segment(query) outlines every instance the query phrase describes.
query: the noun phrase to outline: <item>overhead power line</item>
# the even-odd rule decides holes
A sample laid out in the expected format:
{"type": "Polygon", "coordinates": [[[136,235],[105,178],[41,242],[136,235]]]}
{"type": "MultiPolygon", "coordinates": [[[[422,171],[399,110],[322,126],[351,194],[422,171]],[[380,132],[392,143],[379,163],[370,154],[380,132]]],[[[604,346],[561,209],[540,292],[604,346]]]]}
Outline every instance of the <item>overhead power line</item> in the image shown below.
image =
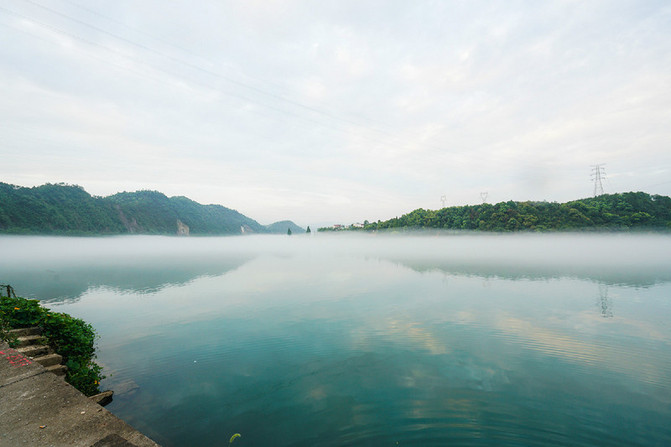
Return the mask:
{"type": "MultiPolygon", "coordinates": [[[[292,111],[280,108],[266,102],[261,102],[238,92],[223,91],[216,88],[180,74],[166,70],[155,65],[149,64],[146,60],[132,56],[117,49],[99,43],[62,29],[58,27],[41,21],[10,9],[0,6],[0,10],[10,14],[27,20],[43,28],[72,39],[75,39],[88,45],[98,47],[141,65],[145,66],[174,78],[180,79],[190,84],[213,90],[228,96],[247,102],[256,104],[273,111],[278,112],[283,116],[289,116],[328,128],[342,132],[343,129],[335,127],[326,123],[292,111]]],[[[116,63],[112,62],[108,59],[101,58],[87,53],[85,55],[102,63],[111,65],[134,74],[156,81],[167,82],[167,79],[158,78],[116,63]]],[[[41,40],[50,41],[43,37],[27,31],[23,29],[18,30],[41,40]]],[[[364,138],[375,141],[379,140],[363,135],[364,138]]],[[[252,113],[258,114],[259,110],[251,110],[252,113]]],[[[363,126],[358,127],[369,130],[363,126]]],[[[12,26],[10,25],[1,24],[7,26],[12,26]]]]}
{"type": "Polygon", "coordinates": [[[101,28],[44,5],[33,0],[23,0],[49,12],[99,32],[167,59],[173,62],[225,81],[237,86],[274,99],[326,117],[333,120],[359,127],[365,127],[369,130],[390,136],[387,132],[373,127],[363,126],[355,121],[337,116],[331,113],[305,104],[278,94],[273,93],[227,76],[168,54],[101,28]]]}
{"type": "MultiPolygon", "coordinates": [[[[166,53],[118,34],[111,32],[45,5],[33,0],[23,0],[26,2],[53,14],[151,53],[177,64],[181,65],[254,93],[278,103],[295,107],[301,110],[309,112],[336,123],[348,125],[377,134],[378,138],[366,135],[357,134],[357,136],[393,147],[403,143],[393,131],[393,127],[380,122],[373,126],[355,120],[340,116],[336,113],[306,104],[280,94],[274,93],[182,59],[166,53]],[[380,126],[392,129],[391,131],[383,130],[380,126]],[[379,137],[385,137],[386,141],[380,141],[379,137]]],[[[59,29],[51,25],[42,23],[35,19],[0,6],[4,10],[50,28],[54,31],[122,55],[127,58],[167,74],[210,89],[215,89],[221,93],[254,103],[275,111],[328,127],[323,121],[318,121],[271,105],[240,94],[228,92],[202,84],[182,75],[170,72],[160,68],[141,59],[133,57],[118,50],[59,29]]],[[[444,147],[435,146],[420,140],[420,136],[411,144],[415,145],[442,151],[444,147]]],[[[105,16],[68,0],[64,0],[69,3],[100,16],[105,16]]],[[[181,47],[169,44],[201,59],[206,59],[181,47]]],[[[141,32],[159,41],[163,39],[141,32]]],[[[107,18],[112,21],[122,23],[114,19],[107,18]]],[[[243,73],[246,77],[255,78],[243,73]]],[[[130,29],[135,28],[125,26],[130,29]]]]}

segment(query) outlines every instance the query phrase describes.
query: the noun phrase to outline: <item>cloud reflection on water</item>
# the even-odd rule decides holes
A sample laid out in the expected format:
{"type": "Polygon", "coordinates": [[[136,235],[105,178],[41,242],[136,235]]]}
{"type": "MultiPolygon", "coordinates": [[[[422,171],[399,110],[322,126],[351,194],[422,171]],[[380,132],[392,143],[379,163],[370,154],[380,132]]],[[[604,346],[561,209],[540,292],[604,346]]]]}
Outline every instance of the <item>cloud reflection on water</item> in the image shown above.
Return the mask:
{"type": "MultiPolygon", "coordinates": [[[[650,354],[669,351],[668,304],[671,240],[668,236],[632,235],[461,235],[439,236],[320,235],[312,237],[266,236],[182,239],[161,237],[85,238],[0,238],[0,243],[17,253],[15,260],[0,260],[5,282],[19,277],[27,289],[57,296],[52,276],[34,273],[44,271],[66,278],[75,301],[63,295],[48,304],[92,322],[101,335],[100,355],[112,376],[107,382],[112,388],[133,382],[133,391],[120,395],[111,408],[142,429],[163,430],[157,439],[185,440],[184,424],[214,438],[220,430],[245,430],[257,445],[268,445],[293,424],[301,425],[304,446],[326,433],[343,444],[349,439],[388,440],[397,435],[418,441],[431,433],[445,437],[445,430],[465,430],[475,437],[482,431],[503,429],[523,419],[531,426],[561,433],[576,407],[623,417],[638,417],[634,423],[648,420],[646,415],[668,416],[668,409],[656,410],[671,394],[664,384],[671,374],[667,357],[650,354]],[[608,284],[607,298],[612,317],[602,318],[603,284],[608,284]]],[[[618,429],[604,422],[597,428],[618,429]]],[[[296,441],[287,434],[284,445],[296,441]]]]}

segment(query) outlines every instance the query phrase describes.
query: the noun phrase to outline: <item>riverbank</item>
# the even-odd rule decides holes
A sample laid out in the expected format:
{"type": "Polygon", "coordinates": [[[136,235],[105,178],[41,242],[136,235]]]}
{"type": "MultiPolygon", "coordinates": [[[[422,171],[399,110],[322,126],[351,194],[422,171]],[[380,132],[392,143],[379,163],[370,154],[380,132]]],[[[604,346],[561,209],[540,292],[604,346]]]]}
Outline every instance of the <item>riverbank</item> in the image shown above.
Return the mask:
{"type": "Polygon", "coordinates": [[[4,342],[0,342],[0,445],[54,446],[73,447],[101,447],[105,446],[126,447],[157,447],[156,443],[115,416],[39,364],[10,347],[4,342]]]}
{"type": "Polygon", "coordinates": [[[7,296],[0,296],[0,339],[4,339],[12,347],[34,345],[30,351],[19,349],[23,354],[34,357],[32,353],[35,349],[46,348],[45,354],[52,354],[49,365],[42,360],[37,361],[44,366],[54,365],[58,362],[63,364],[62,372],[67,382],[86,395],[91,396],[100,393],[99,384],[103,378],[102,369],[95,361],[95,343],[97,334],[91,325],[67,314],[55,312],[41,306],[40,302],[16,296],[12,287],[8,285],[1,285],[7,292],[7,296]],[[19,333],[23,336],[15,340],[19,333]]]}

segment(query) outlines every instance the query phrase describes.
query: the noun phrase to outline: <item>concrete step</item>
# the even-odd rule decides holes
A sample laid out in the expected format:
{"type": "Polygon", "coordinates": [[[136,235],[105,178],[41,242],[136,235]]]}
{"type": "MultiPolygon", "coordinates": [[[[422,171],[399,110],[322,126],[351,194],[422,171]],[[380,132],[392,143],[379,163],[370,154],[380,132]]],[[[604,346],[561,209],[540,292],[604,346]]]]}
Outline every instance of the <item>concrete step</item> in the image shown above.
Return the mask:
{"type": "Polygon", "coordinates": [[[111,390],[109,390],[89,397],[89,399],[95,402],[104,407],[105,406],[113,401],[113,396],[114,392],[111,390]]]}
{"type": "Polygon", "coordinates": [[[34,358],[34,361],[40,364],[45,367],[56,365],[62,363],[62,356],[58,354],[49,354],[34,358]]]}
{"type": "Polygon", "coordinates": [[[50,350],[49,346],[45,345],[30,345],[23,347],[17,348],[17,351],[28,357],[37,357],[49,354],[50,350]]]}
{"type": "Polygon", "coordinates": [[[64,365],[56,364],[58,365],[54,365],[46,367],[46,370],[51,372],[58,376],[63,376],[65,375],[67,371],[67,367],[64,365]]]}
{"type": "Polygon", "coordinates": [[[21,336],[17,337],[18,347],[23,347],[35,344],[41,344],[44,342],[44,338],[39,335],[31,335],[27,336],[21,336]]]}
{"type": "Polygon", "coordinates": [[[13,329],[7,332],[17,337],[21,337],[35,335],[41,335],[42,333],[42,328],[38,327],[28,327],[30,328],[25,328],[13,329]]]}

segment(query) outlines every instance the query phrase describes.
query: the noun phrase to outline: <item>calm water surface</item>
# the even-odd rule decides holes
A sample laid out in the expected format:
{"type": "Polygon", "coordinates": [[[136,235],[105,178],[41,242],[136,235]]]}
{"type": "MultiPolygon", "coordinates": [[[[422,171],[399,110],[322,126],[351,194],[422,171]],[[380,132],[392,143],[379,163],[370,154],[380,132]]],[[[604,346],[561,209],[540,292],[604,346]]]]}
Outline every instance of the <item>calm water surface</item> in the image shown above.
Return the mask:
{"type": "Polygon", "coordinates": [[[46,306],[90,321],[99,333],[98,358],[108,377],[102,385],[117,392],[108,409],[165,446],[225,446],[233,433],[241,433],[236,446],[568,445],[671,445],[671,236],[629,235],[484,236],[466,235],[418,236],[319,236],[260,236],[216,238],[124,237],[98,238],[1,237],[0,283],[11,283],[20,295],[42,299],[46,306]]]}

